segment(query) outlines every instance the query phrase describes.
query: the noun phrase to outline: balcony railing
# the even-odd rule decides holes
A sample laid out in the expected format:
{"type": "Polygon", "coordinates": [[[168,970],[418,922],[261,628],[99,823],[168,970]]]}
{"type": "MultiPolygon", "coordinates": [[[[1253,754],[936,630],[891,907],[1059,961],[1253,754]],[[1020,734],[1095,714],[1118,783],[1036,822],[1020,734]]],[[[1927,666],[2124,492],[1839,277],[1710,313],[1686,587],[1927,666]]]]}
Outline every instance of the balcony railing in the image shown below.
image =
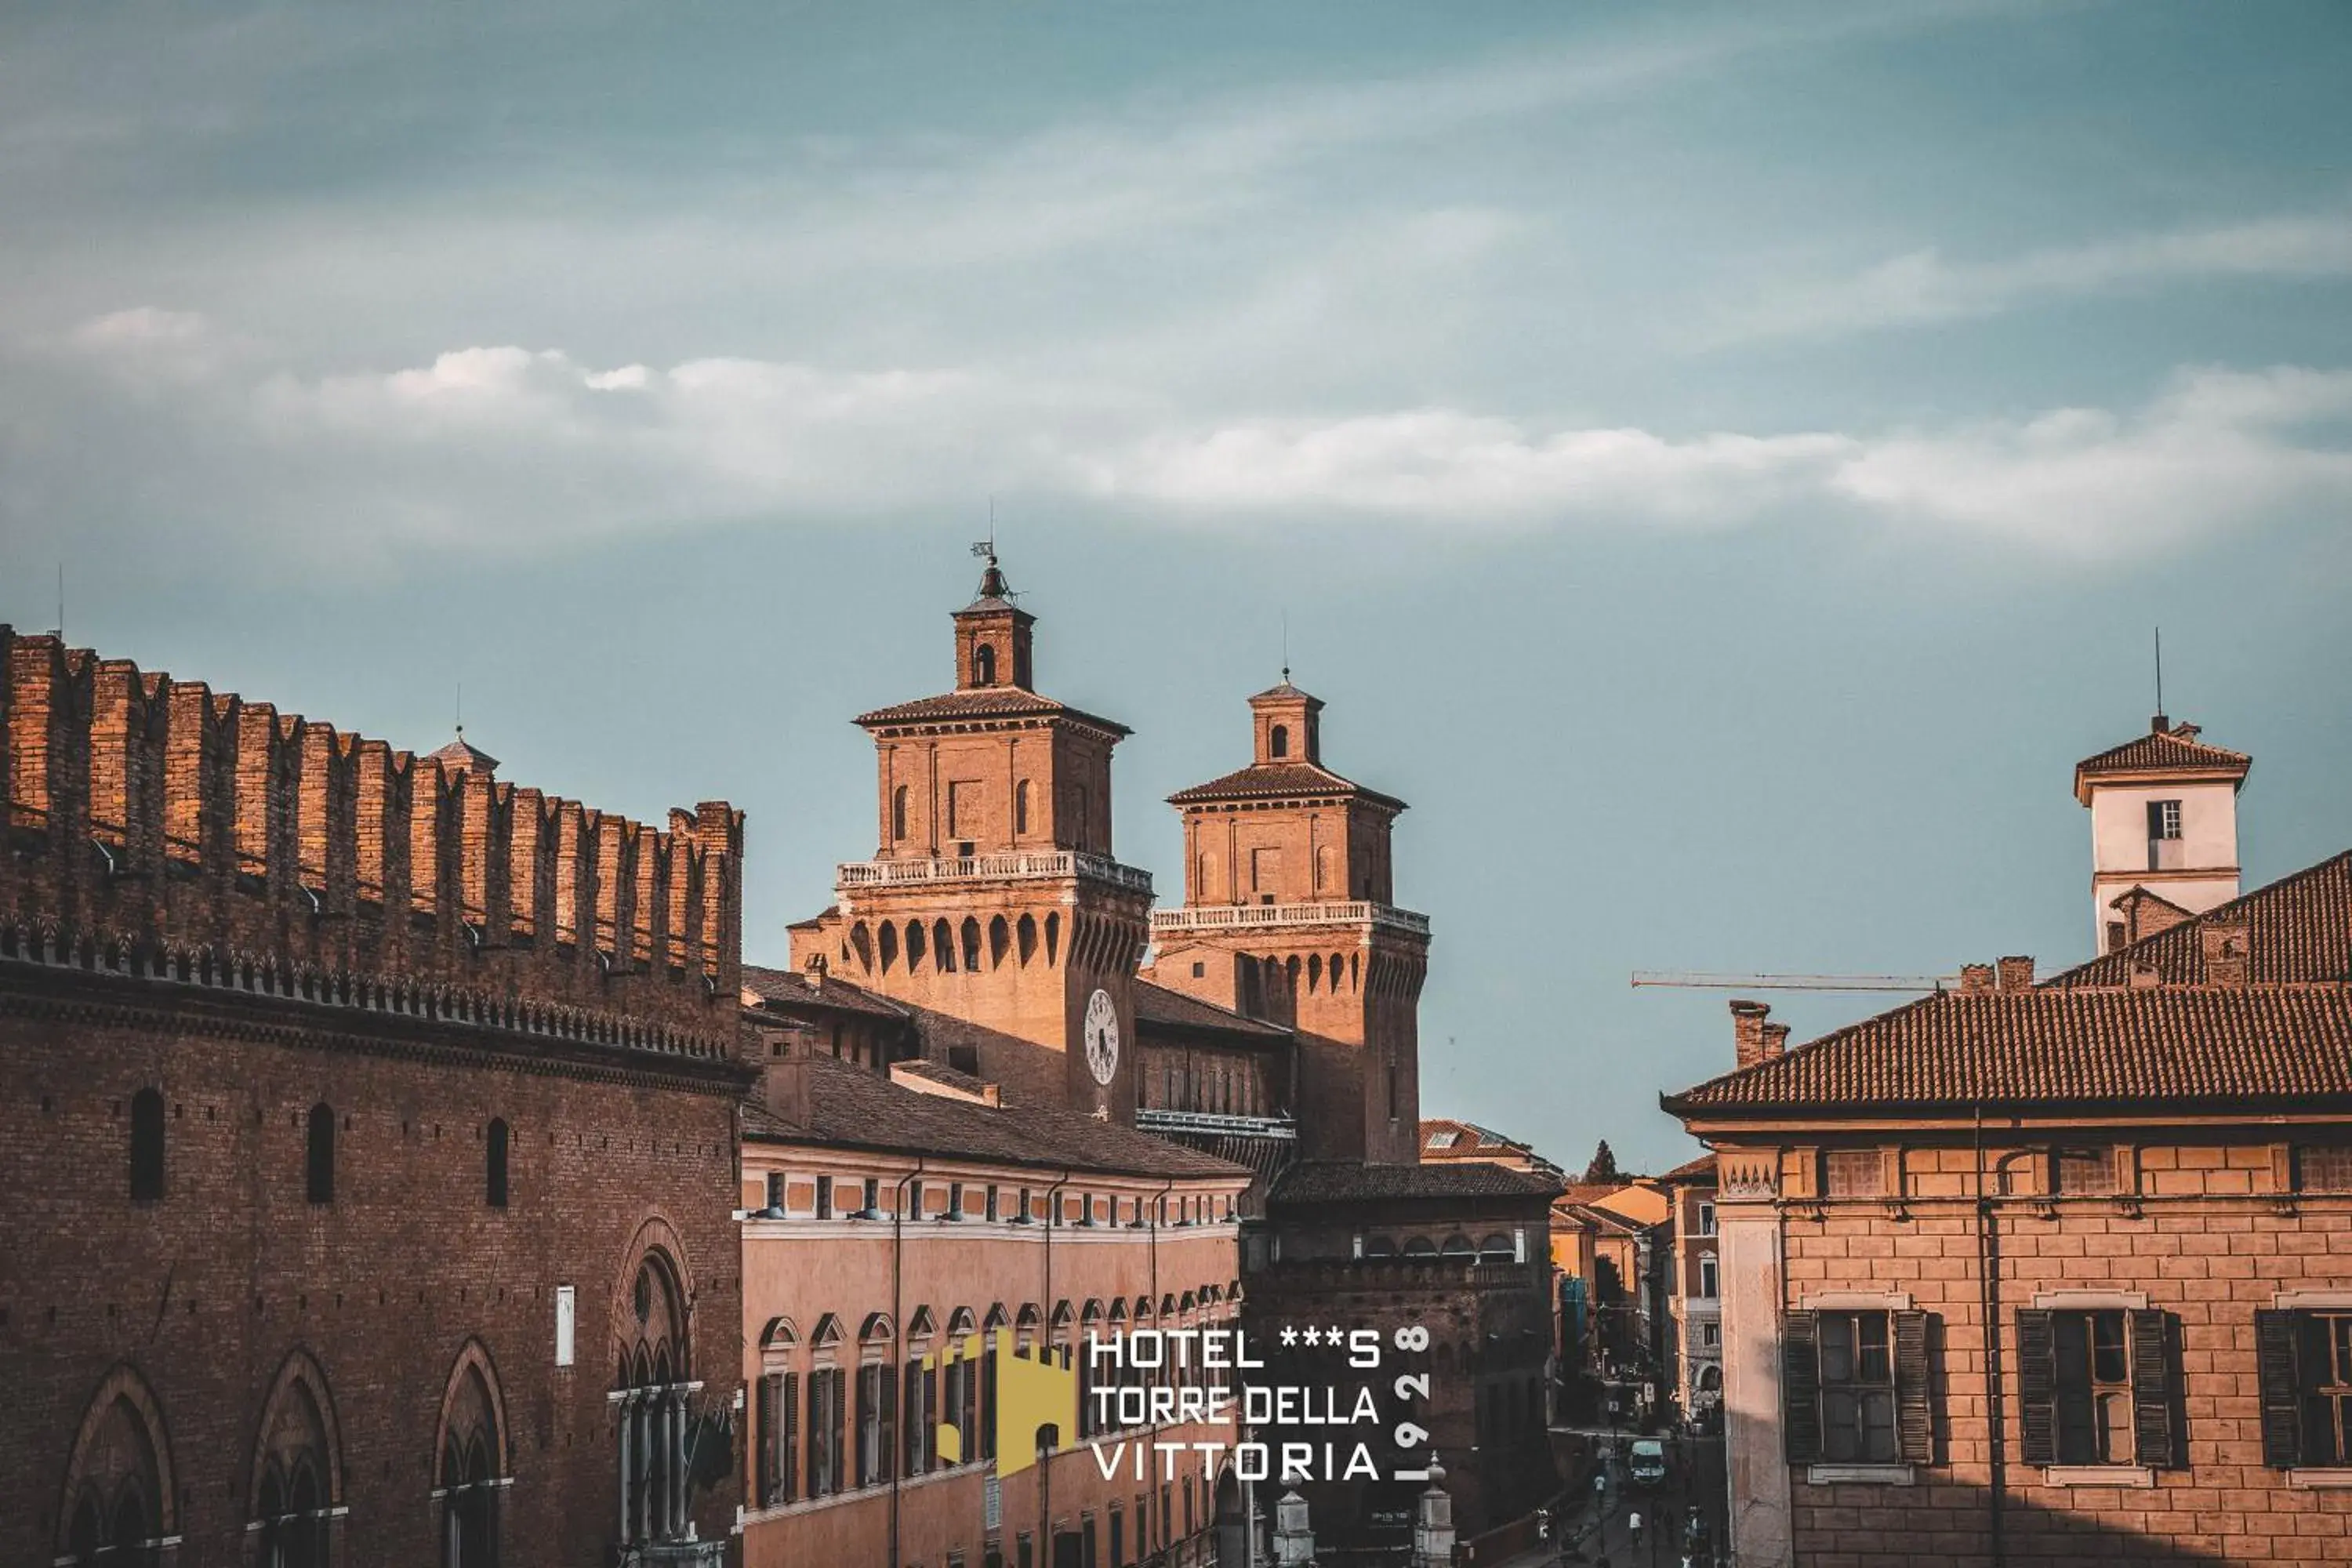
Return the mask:
{"type": "Polygon", "coordinates": [[[1293,1119],[1189,1111],[1158,1108],[1138,1108],[1135,1123],[1140,1130],[1295,1140],[1297,1135],[1293,1119]]]}
{"type": "Polygon", "coordinates": [[[1042,879],[1077,877],[1149,895],[1153,886],[1150,873],[1107,857],[1081,851],[1013,852],[958,857],[880,859],[837,865],[837,886],[846,889],[976,880],[1042,879]]]}
{"type": "Polygon", "coordinates": [[[1154,932],[1231,929],[1248,929],[1367,923],[1423,937],[1430,934],[1430,921],[1425,915],[1387,904],[1370,901],[1317,903],[1189,906],[1153,911],[1150,923],[1154,932]]]}

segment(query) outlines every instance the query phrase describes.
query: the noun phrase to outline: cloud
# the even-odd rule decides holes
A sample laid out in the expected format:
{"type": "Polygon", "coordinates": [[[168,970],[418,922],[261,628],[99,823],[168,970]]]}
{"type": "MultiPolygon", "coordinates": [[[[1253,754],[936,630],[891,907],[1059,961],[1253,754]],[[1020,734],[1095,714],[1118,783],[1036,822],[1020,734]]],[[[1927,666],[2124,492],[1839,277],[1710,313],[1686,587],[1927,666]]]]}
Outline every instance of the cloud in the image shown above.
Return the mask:
{"type": "Polygon", "coordinates": [[[1717,331],[1717,341],[1843,333],[1987,317],[2043,302],[2149,288],[2173,282],[2243,279],[2305,280],[2352,277],[2352,213],[2328,212],[2284,216],[2237,225],[2132,236],[2081,246],[2042,249],[2011,258],[1973,263],[1951,261],[1933,247],[1902,255],[1834,283],[1797,288],[1769,297],[1717,331]]]}
{"type": "MultiPolygon", "coordinates": [[[[152,518],[204,534],[269,533],[287,547],[396,553],[418,546],[513,551],[692,523],[855,521],[961,506],[981,492],[1058,497],[1137,527],[1341,520],[1454,531],[1845,525],[1983,539],[2047,556],[2095,557],[2184,542],[2294,515],[2352,515],[2352,370],[2191,368],[2137,408],[2077,407],[1922,429],[1673,432],[1444,406],[1214,416],[1181,409],[1125,384],[963,367],[855,369],[734,356],[596,367],[560,351],[497,345],[457,349],[411,367],[308,375],[226,360],[197,382],[174,370],[128,399],[115,379],[52,386],[129,411],[134,432],[109,468],[68,474],[36,443],[15,455],[29,494],[73,495],[94,513],[152,518]]],[[[168,312],[131,310],[104,316],[72,336],[75,345],[176,341],[187,329],[168,312]]],[[[26,503],[0,489],[0,521],[26,503]]]]}

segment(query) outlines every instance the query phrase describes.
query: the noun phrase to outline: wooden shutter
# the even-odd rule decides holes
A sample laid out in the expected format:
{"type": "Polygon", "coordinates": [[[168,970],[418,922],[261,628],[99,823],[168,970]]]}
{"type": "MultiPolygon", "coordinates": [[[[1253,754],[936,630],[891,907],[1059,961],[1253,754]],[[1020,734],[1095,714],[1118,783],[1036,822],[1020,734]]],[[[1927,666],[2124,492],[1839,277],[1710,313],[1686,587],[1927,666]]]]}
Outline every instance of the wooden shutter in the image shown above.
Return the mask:
{"type": "Polygon", "coordinates": [[[781,1501],[796,1501],[800,1494],[800,1374],[785,1373],[781,1380],[781,1431],[777,1469],[781,1486],[781,1501]]]}
{"type": "Polygon", "coordinates": [[[1928,1314],[1923,1311],[1901,1310],[1892,1313],[1899,1456],[1906,1463],[1927,1464],[1933,1463],[1933,1430],[1928,1341],[1928,1314]]]}
{"type": "Polygon", "coordinates": [[[921,1405],[922,1383],[919,1363],[910,1361],[906,1366],[903,1385],[904,1418],[902,1433],[903,1451],[902,1475],[910,1479],[923,1473],[921,1435],[924,1428],[924,1414],[921,1405]]]}
{"type": "Polygon", "coordinates": [[[2295,1339],[2295,1313],[2284,1310],[2262,1310],[2255,1313],[2264,1464],[2273,1468],[2290,1469],[2301,1463],[2295,1339]]]}
{"type": "Polygon", "coordinates": [[[761,1377],[755,1385],[757,1506],[765,1507],[773,1503],[777,1488],[776,1467],[777,1411],[779,1375],[768,1374],[761,1377]]]}
{"type": "Polygon", "coordinates": [[[2048,1310],[2019,1310],[2018,1314],[2021,1455],[2025,1463],[2047,1465],[2057,1463],[2053,1314],[2048,1310]]]}
{"type": "Polygon", "coordinates": [[[877,1402],[880,1424],[877,1444],[880,1469],[879,1479],[886,1480],[892,1479],[897,1462],[898,1386],[898,1369],[895,1363],[886,1362],[879,1370],[880,1391],[877,1402]]]}
{"type": "Polygon", "coordinates": [[[2150,1468],[2170,1468],[2175,1462],[2176,1447],[2174,1425],[2177,1384],[2173,1373],[2172,1338],[2169,1314],[2157,1310],[2135,1310],[2128,1312],[2126,1327],[2130,1356],[2137,1462],[2150,1468]]]}
{"type": "Polygon", "coordinates": [[[1790,1311],[1784,1315],[1782,1344],[1782,1390],[1784,1401],[1784,1442],[1787,1459],[1793,1464],[1819,1463],[1822,1448],[1820,1405],[1818,1315],[1811,1311],[1790,1311]]]}

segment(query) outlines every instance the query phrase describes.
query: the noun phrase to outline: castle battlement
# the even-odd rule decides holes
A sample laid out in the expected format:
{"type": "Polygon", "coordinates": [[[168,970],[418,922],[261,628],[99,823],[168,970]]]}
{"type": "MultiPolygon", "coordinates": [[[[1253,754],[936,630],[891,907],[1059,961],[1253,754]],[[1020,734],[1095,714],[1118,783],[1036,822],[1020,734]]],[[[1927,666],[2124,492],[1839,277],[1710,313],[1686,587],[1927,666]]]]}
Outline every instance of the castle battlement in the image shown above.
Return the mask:
{"type": "Polygon", "coordinates": [[[499,1003],[563,1008],[720,1037],[731,1037],[740,984],[742,815],[720,801],[673,812],[662,829],[499,780],[459,752],[422,757],[323,723],[0,625],[0,925],[150,950],[465,993],[499,1003]]]}

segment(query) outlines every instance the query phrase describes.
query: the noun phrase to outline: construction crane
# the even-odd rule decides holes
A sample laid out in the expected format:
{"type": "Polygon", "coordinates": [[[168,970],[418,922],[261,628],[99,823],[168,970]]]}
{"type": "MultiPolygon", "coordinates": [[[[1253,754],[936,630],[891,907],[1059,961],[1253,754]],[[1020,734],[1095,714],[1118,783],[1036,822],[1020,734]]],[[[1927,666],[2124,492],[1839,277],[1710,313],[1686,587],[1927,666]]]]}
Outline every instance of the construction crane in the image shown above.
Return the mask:
{"type": "Polygon", "coordinates": [[[1743,990],[1795,990],[1833,992],[1872,992],[1926,993],[1958,986],[1958,975],[1870,975],[1716,973],[1712,972],[1638,970],[1632,973],[1631,983],[1633,988],[1647,986],[1743,990]]]}

